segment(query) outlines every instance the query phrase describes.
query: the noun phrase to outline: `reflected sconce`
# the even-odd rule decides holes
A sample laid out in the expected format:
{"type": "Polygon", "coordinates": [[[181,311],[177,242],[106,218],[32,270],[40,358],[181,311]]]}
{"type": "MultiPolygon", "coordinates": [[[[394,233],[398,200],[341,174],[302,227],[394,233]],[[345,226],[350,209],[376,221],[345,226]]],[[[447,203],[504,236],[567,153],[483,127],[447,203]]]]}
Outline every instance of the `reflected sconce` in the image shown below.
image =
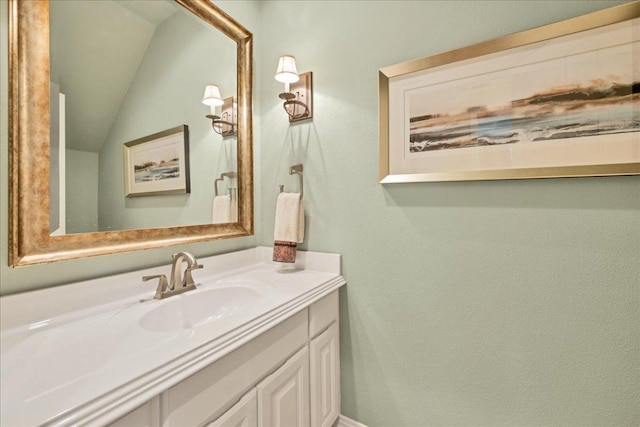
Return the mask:
{"type": "Polygon", "coordinates": [[[223,99],[221,95],[219,86],[211,84],[205,87],[204,95],[202,100],[203,104],[210,106],[210,114],[206,115],[212,122],[212,127],[215,132],[225,137],[233,136],[237,134],[237,104],[234,98],[230,97],[223,99]],[[216,114],[216,107],[221,107],[221,111],[220,115],[216,114]]]}
{"type": "Polygon", "coordinates": [[[306,72],[299,75],[296,66],[295,58],[290,55],[284,55],[279,58],[278,66],[275,77],[276,80],[285,84],[285,91],[278,96],[284,100],[283,107],[288,114],[290,123],[311,119],[313,115],[312,72],[306,72]]]}

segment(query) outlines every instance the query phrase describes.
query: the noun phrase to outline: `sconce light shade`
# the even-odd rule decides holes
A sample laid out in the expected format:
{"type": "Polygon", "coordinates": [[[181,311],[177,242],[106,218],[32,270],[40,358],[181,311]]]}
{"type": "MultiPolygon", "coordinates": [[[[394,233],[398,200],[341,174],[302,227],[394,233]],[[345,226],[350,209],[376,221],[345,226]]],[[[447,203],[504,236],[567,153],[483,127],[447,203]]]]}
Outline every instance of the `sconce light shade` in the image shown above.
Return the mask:
{"type": "Polygon", "coordinates": [[[208,105],[214,107],[223,105],[224,102],[221,96],[220,90],[217,85],[210,84],[212,85],[206,85],[204,95],[202,100],[203,104],[208,105]]]}
{"type": "Polygon", "coordinates": [[[298,81],[299,79],[296,66],[295,57],[288,55],[284,55],[279,58],[278,66],[275,77],[276,80],[283,83],[293,83],[298,81]]]}

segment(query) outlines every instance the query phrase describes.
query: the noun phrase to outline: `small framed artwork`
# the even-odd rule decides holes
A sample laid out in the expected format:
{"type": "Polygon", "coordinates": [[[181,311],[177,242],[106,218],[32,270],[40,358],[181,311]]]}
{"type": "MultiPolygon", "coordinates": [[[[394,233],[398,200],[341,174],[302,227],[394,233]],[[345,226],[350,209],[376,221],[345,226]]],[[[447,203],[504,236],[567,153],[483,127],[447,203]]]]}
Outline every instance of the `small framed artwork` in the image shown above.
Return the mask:
{"type": "Polygon", "coordinates": [[[180,194],[190,193],[188,125],[183,125],[153,134],[124,144],[124,165],[125,197],[131,197],[155,195],[180,194]]]}
{"type": "Polygon", "coordinates": [[[640,1],[626,4],[448,52],[383,68],[379,73],[380,183],[389,183],[628,175],[640,174],[640,1]]]}

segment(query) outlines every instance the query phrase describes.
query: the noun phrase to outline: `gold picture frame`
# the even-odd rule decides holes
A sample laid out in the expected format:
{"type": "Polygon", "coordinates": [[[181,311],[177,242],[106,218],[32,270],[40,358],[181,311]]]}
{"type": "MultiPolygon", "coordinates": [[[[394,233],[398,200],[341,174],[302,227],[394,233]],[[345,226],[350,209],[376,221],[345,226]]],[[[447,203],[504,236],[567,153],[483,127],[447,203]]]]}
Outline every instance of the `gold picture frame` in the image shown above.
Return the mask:
{"type": "Polygon", "coordinates": [[[379,183],[460,181],[623,175],[640,174],[640,95],[633,60],[639,51],[640,17],[640,1],[626,4],[447,52],[382,68],[379,73],[379,183]],[[624,63],[612,62],[632,77],[630,81],[615,80],[600,82],[594,77],[606,71],[607,58],[624,59],[624,63]],[[602,95],[606,90],[614,90],[602,100],[590,100],[586,92],[602,95]],[[592,70],[584,71],[584,63],[594,64],[594,58],[598,59],[592,70]],[[576,83],[569,88],[567,78],[576,83]],[[583,81],[592,86],[581,86],[583,81]]]}

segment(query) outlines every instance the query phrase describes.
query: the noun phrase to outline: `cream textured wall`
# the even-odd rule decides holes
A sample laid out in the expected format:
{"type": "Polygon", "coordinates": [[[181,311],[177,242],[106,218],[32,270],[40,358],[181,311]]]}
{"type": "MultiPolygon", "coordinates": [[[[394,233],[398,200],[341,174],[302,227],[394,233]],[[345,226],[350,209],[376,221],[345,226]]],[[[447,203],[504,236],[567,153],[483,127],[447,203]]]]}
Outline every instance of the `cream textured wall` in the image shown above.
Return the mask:
{"type": "Polygon", "coordinates": [[[640,177],[600,178],[451,183],[384,186],[378,184],[377,70],[384,66],[445,51],[615,5],[612,1],[565,2],[479,1],[333,1],[279,2],[263,3],[262,82],[262,244],[272,243],[275,200],[280,182],[295,189],[297,178],[287,176],[288,165],[302,161],[305,168],[305,195],[308,218],[306,249],[341,253],[347,285],[341,295],[342,413],[370,426],[422,426],[449,425],[521,426],[525,425],[638,426],[640,418],[640,177]],[[295,54],[299,71],[314,71],[315,115],[313,122],[289,127],[276,94],[283,89],[273,78],[279,54],[295,54]]]}
{"type": "MultiPolygon", "coordinates": [[[[199,257],[238,250],[256,246],[258,234],[245,238],[233,239],[190,245],[169,247],[146,251],[131,252],[127,254],[104,256],[15,269],[8,267],[8,116],[7,82],[8,78],[7,55],[8,18],[6,1],[0,1],[0,194],[0,294],[14,293],[63,284],[75,281],[144,268],[157,265],[170,265],[170,255],[179,250],[187,250],[199,257]]],[[[260,13],[261,5],[259,1],[221,1],[215,3],[254,33],[254,49],[257,53],[260,46],[260,13]]],[[[254,133],[255,155],[260,158],[260,136],[259,83],[256,82],[254,104],[255,123],[254,133]]],[[[260,163],[256,161],[254,166],[255,186],[260,189],[260,163]]],[[[255,55],[255,74],[260,72],[259,57],[255,55]]],[[[261,222],[257,216],[256,223],[256,232],[260,233],[261,222]]],[[[255,205],[256,212],[260,212],[260,200],[257,198],[255,205]]],[[[199,105],[199,98],[194,101],[199,105]]]]}

